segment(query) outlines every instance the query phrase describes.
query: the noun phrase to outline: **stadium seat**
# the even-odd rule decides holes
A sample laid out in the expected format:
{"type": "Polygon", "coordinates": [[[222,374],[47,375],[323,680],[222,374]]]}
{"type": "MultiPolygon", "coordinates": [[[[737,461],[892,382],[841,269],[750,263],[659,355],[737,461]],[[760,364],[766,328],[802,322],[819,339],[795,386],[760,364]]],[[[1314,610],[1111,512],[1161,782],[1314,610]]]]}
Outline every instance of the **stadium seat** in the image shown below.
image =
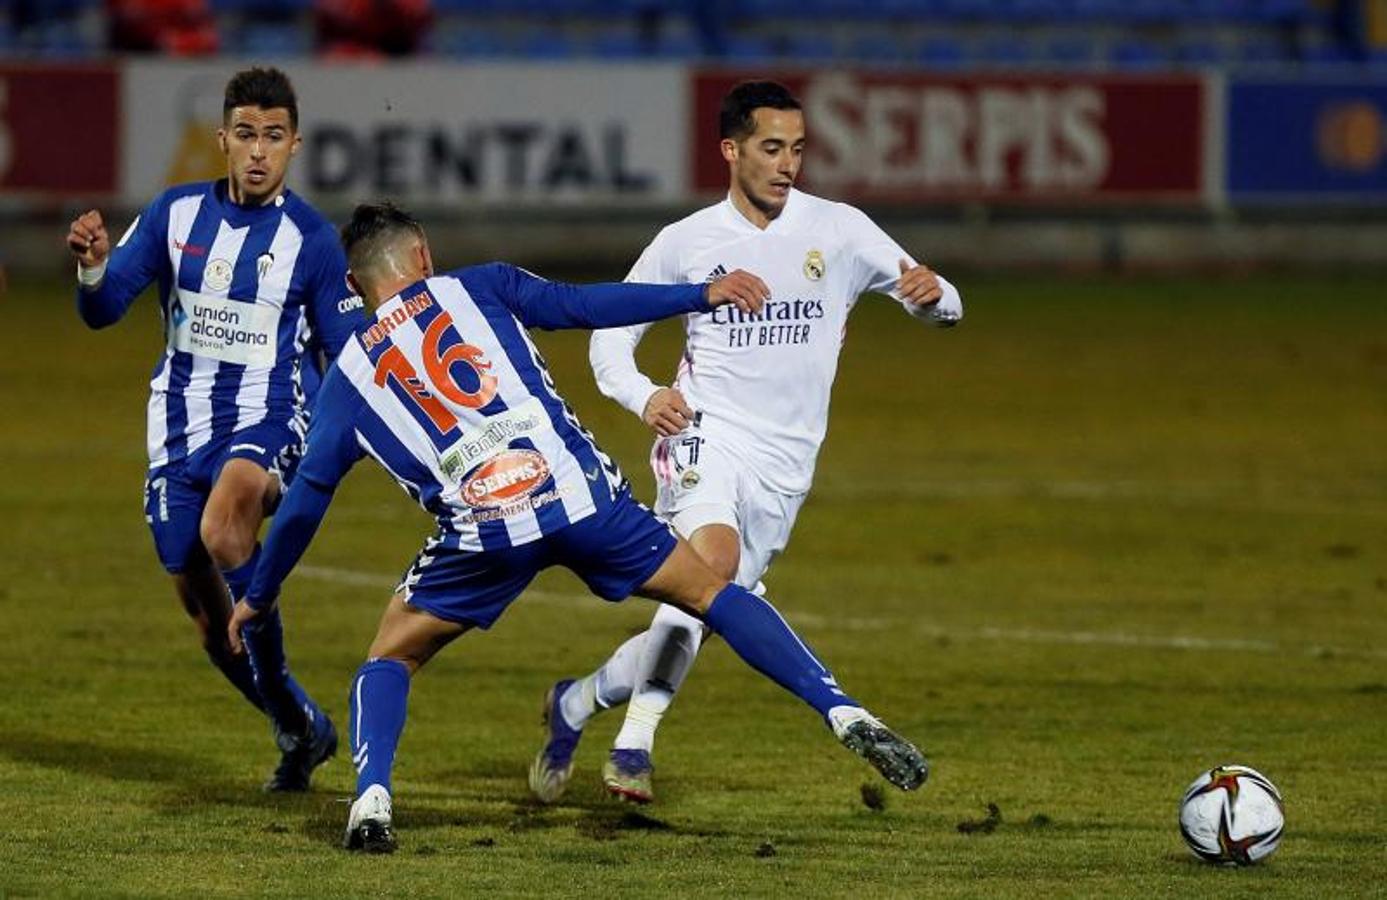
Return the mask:
{"type": "Polygon", "coordinates": [[[1186,40],[1176,44],[1173,53],[1174,61],[1184,66],[1201,67],[1213,67],[1225,65],[1229,57],[1223,44],[1216,40],[1186,40]]]}
{"type": "Polygon", "coordinates": [[[766,62],[774,58],[775,54],[773,49],[768,41],[760,37],[741,35],[730,35],[726,42],[725,58],[733,61],[757,64],[766,62]]]}
{"type": "Polygon", "coordinates": [[[958,40],[951,38],[935,37],[924,40],[919,46],[914,59],[927,68],[948,69],[962,67],[966,61],[966,55],[963,47],[958,40]]]}
{"type": "Polygon", "coordinates": [[[54,60],[75,60],[96,55],[103,48],[89,37],[75,20],[55,20],[41,23],[25,29],[17,35],[16,41],[21,50],[27,53],[54,60]]]}
{"type": "Polygon", "coordinates": [[[1281,41],[1259,36],[1255,36],[1240,44],[1235,55],[1237,62],[1244,65],[1256,65],[1283,64],[1290,61],[1289,48],[1281,41]]]}
{"type": "Polygon", "coordinates": [[[1093,40],[1086,35],[1069,35],[1053,39],[1045,47],[1043,53],[1046,62],[1064,67],[1071,67],[1091,64],[1097,55],[1097,49],[1093,40]]]}
{"type": "Polygon", "coordinates": [[[214,13],[232,13],[241,15],[277,19],[289,18],[311,11],[314,0],[207,0],[214,13]]]}
{"type": "Polygon", "coordinates": [[[1117,41],[1109,50],[1108,59],[1114,65],[1123,69],[1147,69],[1158,68],[1169,64],[1170,57],[1164,46],[1151,41],[1132,38],[1117,41]]]}
{"type": "Polygon", "coordinates": [[[996,37],[983,40],[972,55],[975,60],[995,68],[1013,68],[1031,63],[1034,59],[1034,49],[1028,41],[1014,37],[996,37]]]}
{"type": "Polygon", "coordinates": [[[519,46],[520,54],[530,59],[551,60],[568,59],[578,55],[579,49],[563,31],[552,29],[539,29],[525,35],[521,40],[519,46]]]}
{"type": "Polygon", "coordinates": [[[633,33],[624,30],[599,33],[591,42],[589,46],[594,55],[600,59],[630,59],[650,56],[653,48],[641,41],[639,37],[633,33]]]}
{"type": "Polygon", "coordinates": [[[245,24],[234,33],[234,43],[241,53],[260,57],[283,58],[309,55],[313,51],[314,41],[312,33],[306,28],[292,24],[255,22],[245,24]]]}
{"type": "Polygon", "coordinates": [[[461,58],[491,58],[505,55],[510,51],[501,37],[489,29],[472,25],[465,27],[449,27],[435,29],[430,41],[433,52],[439,55],[461,58]]]}

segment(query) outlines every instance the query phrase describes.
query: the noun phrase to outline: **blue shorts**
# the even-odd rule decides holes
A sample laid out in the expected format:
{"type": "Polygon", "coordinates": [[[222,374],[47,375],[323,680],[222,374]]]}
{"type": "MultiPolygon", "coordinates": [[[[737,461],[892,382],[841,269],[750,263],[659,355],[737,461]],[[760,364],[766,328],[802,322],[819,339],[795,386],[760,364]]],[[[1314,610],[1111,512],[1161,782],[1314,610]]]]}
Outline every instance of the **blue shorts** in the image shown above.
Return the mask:
{"type": "Polygon", "coordinates": [[[500,550],[474,551],[448,548],[440,537],[430,538],[405,575],[397,589],[409,604],[445,620],[488,629],[541,571],[556,564],[572,570],[597,595],[611,602],[623,600],[647,581],[673,552],[678,540],[673,531],[627,492],[621,492],[610,507],[533,542],[500,550]]]}
{"type": "Polygon", "coordinates": [[[266,421],[213,440],[182,460],[155,467],[149,471],[144,488],[144,510],[161,564],[171,574],[181,573],[201,546],[200,525],[203,509],[223,467],[230,459],[250,459],[287,484],[303,452],[303,438],[285,421],[266,421]]]}

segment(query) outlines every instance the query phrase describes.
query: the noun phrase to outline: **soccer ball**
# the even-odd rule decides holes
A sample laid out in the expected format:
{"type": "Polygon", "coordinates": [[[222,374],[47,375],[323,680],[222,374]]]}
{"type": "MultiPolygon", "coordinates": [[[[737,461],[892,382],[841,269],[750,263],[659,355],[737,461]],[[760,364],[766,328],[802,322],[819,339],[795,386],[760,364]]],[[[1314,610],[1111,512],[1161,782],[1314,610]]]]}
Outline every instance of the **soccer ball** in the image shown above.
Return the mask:
{"type": "Polygon", "coordinates": [[[1282,799],[1276,787],[1263,775],[1251,768],[1238,765],[1224,765],[1203,773],[1185,791],[1180,807],[1180,825],[1182,837],[1193,853],[1207,862],[1226,865],[1250,865],[1266,858],[1277,848],[1284,828],[1282,799]]]}

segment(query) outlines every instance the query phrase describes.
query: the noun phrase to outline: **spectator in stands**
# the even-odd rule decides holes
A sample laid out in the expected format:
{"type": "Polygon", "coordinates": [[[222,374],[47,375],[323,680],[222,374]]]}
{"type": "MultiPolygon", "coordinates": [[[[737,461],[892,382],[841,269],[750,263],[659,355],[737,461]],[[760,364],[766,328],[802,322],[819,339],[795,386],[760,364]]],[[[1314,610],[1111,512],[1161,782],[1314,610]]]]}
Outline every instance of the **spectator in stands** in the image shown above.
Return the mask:
{"type": "Polygon", "coordinates": [[[160,53],[187,56],[215,54],[220,44],[208,0],[108,0],[110,43],[111,50],[141,53],[160,53]]]}
{"type": "Polygon", "coordinates": [[[326,55],[357,57],[405,56],[417,52],[432,22],[433,12],[430,0],[317,0],[315,5],[319,49],[326,55]]]}

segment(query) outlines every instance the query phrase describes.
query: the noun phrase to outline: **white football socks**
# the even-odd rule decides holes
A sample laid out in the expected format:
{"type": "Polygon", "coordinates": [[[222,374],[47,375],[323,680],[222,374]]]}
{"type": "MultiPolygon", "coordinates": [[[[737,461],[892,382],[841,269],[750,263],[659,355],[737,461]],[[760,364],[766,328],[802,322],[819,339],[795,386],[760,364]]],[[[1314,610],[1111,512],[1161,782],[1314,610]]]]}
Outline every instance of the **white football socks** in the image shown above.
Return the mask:
{"type": "Polygon", "coordinates": [[[562,715],[571,728],[581,730],[590,718],[598,712],[626,702],[630,698],[636,679],[636,672],[647,632],[643,632],[625,641],[602,666],[594,672],[578,680],[562,697],[560,707],[562,715]]]}
{"type": "Polygon", "coordinates": [[[655,732],[663,716],[686,677],[700,648],[706,629],[701,621],[670,606],[661,606],[645,636],[635,680],[636,687],[629,699],[625,721],[613,744],[618,749],[652,750],[655,732]]]}

